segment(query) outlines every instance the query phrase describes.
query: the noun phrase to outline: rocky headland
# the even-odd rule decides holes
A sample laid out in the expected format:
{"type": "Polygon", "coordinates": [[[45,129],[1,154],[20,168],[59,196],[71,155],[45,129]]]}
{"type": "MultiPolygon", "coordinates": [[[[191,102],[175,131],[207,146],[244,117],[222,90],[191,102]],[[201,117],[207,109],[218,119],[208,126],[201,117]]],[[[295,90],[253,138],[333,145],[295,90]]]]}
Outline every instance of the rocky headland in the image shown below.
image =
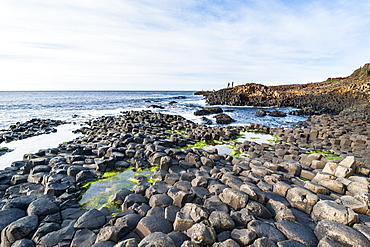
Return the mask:
{"type": "Polygon", "coordinates": [[[81,127],[82,136],[53,148],[25,155],[23,160],[14,162],[12,166],[0,172],[0,213],[1,247],[40,246],[116,246],[166,246],[183,247],[210,246],[214,247],[239,246],[283,247],[294,246],[370,246],[370,178],[370,123],[350,117],[329,115],[311,116],[305,121],[290,129],[272,128],[256,124],[248,126],[220,126],[214,127],[199,125],[178,116],[143,111],[139,112],[126,112],[118,117],[102,117],[89,122],[87,127],[81,127]],[[113,170],[124,170],[130,166],[138,167],[158,166],[151,177],[156,181],[141,181],[130,190],[123,189],[113,195],[112,200],[120,209],[118,213],[112,215],[108,208],[84,209],[78,202],[85,190],[82,186],[85,182],[97,179],[102,173],[113,170]],[[271,144],[258,144],[251,141],[235,142],[239,133],[246,130],[273,134],[277,137],[271,144]],[[217,149],[206,150],[186,146],[201,141],[211,143],[215,141],[227,143],[239,151],[239,155],[218,154],[217,149]]]}
{"type": "Polygon", "coordinates": [[[300,114],[305,115],[329,113],[332,114],[340,114],[344,116],[351,116],[365,120],[370,120],[370,108],[369,104],[370,94],[370,65],[369,63],[356,70],[349,77],[329,78],[325,82],[291,85],[269,86],[253,83],[221,89],[214,92],[197,92],[204,95],[208,104],[213,105],[252,106],[270,107],[274,106],[283,107],[294,107],[303,109],[300,114]]]}

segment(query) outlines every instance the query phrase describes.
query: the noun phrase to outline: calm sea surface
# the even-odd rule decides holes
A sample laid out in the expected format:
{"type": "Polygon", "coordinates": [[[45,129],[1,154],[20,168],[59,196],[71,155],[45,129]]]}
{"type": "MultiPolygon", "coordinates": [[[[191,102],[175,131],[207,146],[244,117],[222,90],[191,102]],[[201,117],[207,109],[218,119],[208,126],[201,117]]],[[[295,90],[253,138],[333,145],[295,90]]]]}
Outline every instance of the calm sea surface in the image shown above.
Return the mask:
{"type": "MultiPolygon", "coordinates": [[[[21,160],[24,154],[29,153],[34,153],[41,149],[57,147],[58,143],[71,140],[77,136],[70,131],[79,128],[79,124],[93,118],[105,115],[109,115],[113,116],[118,115],[123,111],[131,111],[150,110],[154,112],[182,115],[184,117],[197,123],[201,123],[201,117],[193,116],[195,111],[206,105],[202,96],[194,96],[194,92],[186,91],[56,91],[18,92],[0,92],[0,130],[6,129],[12,124],[19,122],[24,122],[34,118],[61,120],[65,120],[76,124],[71,124],[60,126],[57,133],[33,137],[27,139],[0,144],[0,147],[7,147],[13,151],[1,156],[0,157],[0,169],[10,166],[13,161],[21,160]],[[163,107],[163,109],[150,107],[153,105],[163,107]]],[[[255,112],[259,109],[252,107],[242,107],[222,106],[223,109],[232,111],[226,113],[236,120],[232,125],[247,125],[251,123],[257,123],[272,127],[289,127],[298,122],[306,119],[303,117],[289,115],[284,118],[276,118],[268,116],[264,117],[256,117],[255,112]]],[[[272,110],[278,110],[286,112],[293,110],[293,108],[269,108],[272,110]]],[[[210,119],[215,123],[211,115],[206,117],[210,119]]]]}

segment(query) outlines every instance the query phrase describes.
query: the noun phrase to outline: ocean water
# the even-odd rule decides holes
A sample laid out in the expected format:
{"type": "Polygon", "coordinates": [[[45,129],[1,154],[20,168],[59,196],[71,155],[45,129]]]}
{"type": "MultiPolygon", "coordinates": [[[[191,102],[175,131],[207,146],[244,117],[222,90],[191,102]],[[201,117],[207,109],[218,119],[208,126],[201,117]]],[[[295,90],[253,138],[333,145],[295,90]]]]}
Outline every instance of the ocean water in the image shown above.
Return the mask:
{"type": "MultiPolygon", "coordinates": [[[[104,115],[119,115],[119,112],[133,110],[150,110],[157,112],[181,115],[197,123],[201,123],[201,117],[192,115],[195,111],[206,105],[205,101],[202,96],[194,95],[193,91],[48,91],[26,92],[19,91],[15,92],[0,92],[0,130],[8,128],[8,126],[17,122],[23,122],[35,118],[63,120],[79,122],[96,117],[104,115]],[[165,109],[154,108],[150,108],[151,104],[163,107],[165,109]],[[178,102],[173,104],[168,104],[171,102],[178,102]]],[[[272,127],[288,127],[297,122],[306,119],[303,117],[289,115],[285,118],[263,117],[256,117],[255,114],[258,108],[252,107],[243,107],[221,106],[224,110],[228,110],[233,112],[225,112],[238,121],[232,125],[246,125],[252,123],[257,123],[272,127]]],[[[293,108],[273,108],[279,110],[286,112],[293,110],[293,108]]],[[[212,115],[207,117],[212,120],[212,115]]]]}
{"type": "MultiPolygon", "coordinates": [[[[9,143],[1,143],[0,147],[7,147],[13,151],[1,156],[0,157],[0,169],[10,166],[13,161],[21,160],[24,154],[37,152],[40,149],[57,147],[58,143],[69,141],[79,135],[72,134],[72,130],[77,129],[85,122],[90,119],[101,116],[106,115],[114,116],[118,115],[123,111],[134,111],[149,110],[163,113],[180,115],[197,123],[201,123],[201,117],[192,114],[206,105],[205,101],[202,96],[196,95],[191,91],[48,91],[26,92],[18,91],[16,92],[0,92],[0,131],[6,129],[12,124],[19,122],[24,122],[34,118],[61,120],[66,120],[72,124],[64,126],[60,126],[57,133],[33,137],[23,140],[16,141],[9,143]],[[150,107],[153,105],[163,107],[163,109],[150,107]]],[[[306,119],[304,117],[289,115],[283,118],[277,118],[268,116],[264,117],[256,117],[255,112],[260,108],[250,107],[221,106],[225,112],[237,121],[231,125],[247,125],[251,123],[256,123],[271,127],[289,127],[298,122],[306,119]]],[[[288,112],[295,108],[269,108],[265,110],[277,110],[288,112]]],[[[215,119],[211,115],[206,117],[211,119],[215,125],[215,119]]]]}

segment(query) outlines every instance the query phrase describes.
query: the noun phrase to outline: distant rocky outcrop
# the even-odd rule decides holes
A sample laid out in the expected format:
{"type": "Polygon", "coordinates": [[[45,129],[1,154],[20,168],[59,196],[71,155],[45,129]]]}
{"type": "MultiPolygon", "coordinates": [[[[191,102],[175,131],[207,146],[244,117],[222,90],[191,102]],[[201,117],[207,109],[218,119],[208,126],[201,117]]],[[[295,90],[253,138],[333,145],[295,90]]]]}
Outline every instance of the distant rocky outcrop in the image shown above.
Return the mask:
{"type": "Polygon", "coordinates": [[[345,110],[343,115],[350,116],[356,116],[362,119],[368,119],[368,113],[363,111],[369,103],[370,95],[370,62],[353,72],[350,76],[346,77],[329,78],[324,82],[304,84],[269,86],[253,83],[221,89],[217,91],[203,94],[206,100],[209,105],[257,106],[272,107],[270,106],[287,107],[294,107],[304,109],[303,113],[317,114],[328,113],[337,114],[345,110]],[[363,112],[359,113],[356,109],[358,109],[363,112]],[[358,108],[361,104],[363,106],[358,108]]]}

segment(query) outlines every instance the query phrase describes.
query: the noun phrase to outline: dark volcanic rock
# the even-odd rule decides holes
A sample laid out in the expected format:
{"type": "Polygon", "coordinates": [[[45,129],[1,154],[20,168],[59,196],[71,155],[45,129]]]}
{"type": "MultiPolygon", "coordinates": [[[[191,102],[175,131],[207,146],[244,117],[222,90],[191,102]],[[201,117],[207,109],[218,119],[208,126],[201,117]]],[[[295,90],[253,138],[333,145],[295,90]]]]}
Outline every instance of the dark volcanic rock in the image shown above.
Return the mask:
{"type": "Polygon", "coordinates": [[[173,201],[172,198],[166,195],[162,194],[156,194],[151,197],[149,201],[149,205],[152,207],[160,206],[161,207],[166,207],[172,205],[173,201]]]}
{"type": "Polygon", "coordinates": [[[8,245],[9,247],[16,241],[27,237],[37,228],[38,224],[38,217],[34,215],[30,216],[27,216],[19,219],[15,221],[11,224],[4,228],[1,233],[1,246],[7,247],[8,245]]]}
{"type": "Polygon", "coordinates": [[[264,109],[261,109],[257,110],[256,114],[255,112],[256,116],[263,117],[267,115],[267,111],[263,110],[264,109]]]}
{"type": "Polygon", "coordinates": [[[315,246],[318,244],[318,240],[315,235],[314,232],[307,228],[297,223],[289,221],[279,221],[275,223],[276,227],[289,239],[294,240],[302,244],[310,246],[315,246]]]}
{"type": "Polygon", "coordinates": [[[27,239],[20,239],[22,240],[18,240],[12,244],[12,247],[35,247],[35,243],[31,240],[27,239]]]}
{"type": "Polygon", "coordinates": [[[73,238],[71,245],[74,246],[84,247],[88,247],[92,246],[95,242],[96,238],[96,234],[90,230],[86,229],[81,229],[83,230],[77,230],[74,237],[73,238]]]}
{"type": "Polygon", "coordinates": [[[112,196],[111,201],[115,203],[122,204],[127,196],[130,194],[134,193],[133,192],[127,189],[121,189],[112,196]]]}
{"type": "Polygon", "coordinates": [[[97,229],[104,225],[106,222],[106,218],[104,214],[100,211],[96,209],[91,209],[78,218],[78,219],[74,225],[75,228],[79,229],[83,228],[90,229],[97,229]]]}
{"type": "Polygon", "coordinates": [[[209,219],[211,226],[213,226],[216,231],[219,232],[233,229],[235,226],[235,224],[230,215],[224,212],[220,211],[214,211],[210,214],[209,219]]]}
{"type": "Polygon", "coordinates": [[[227,204],[236,210],[238,210],[245,207],[246,206],[249,199],[249,196],[245,193],[241,191],[236,189],[227,188],[223,190],[223,191],[219,196],[222,202],[223,202],[226,204],[227,204]]]}
{"type": "Polygon", "coordinates": [[[257,233],[258,237],[265,237],[274,242],[278,242],[281,241],[286,240],[286,238],[284,234],[276,228],[271,225],[267,223],[262,222],[257,220],[254,220],[249,223],[248,224],[248,229],[249,229],[257,233]]]}
{"type": "Polygon", "coordinates": [[[216,236],[217,236],[215,231],[214,228],[203,223],[198,223],[194,225],[191,228],[187,230],[187,236],[191,238],[192,242],[199,244],[206,244],[210,245],[214,243],[216,240],[216,236]]]}
{"type": "Polygon", "coordinates": [[[51,232],[59,230],[61,228],[59,224],[55,223],[41,223],[39,227],[37,229],[35,233],[33,234],[32,238],[36,243],[40,241],[40,239],[46,235],[47,234],[51,232]]]}
{"type": "Polygon", "coordinates": [[[96,242],[107,241],[117,242],[128,234],[130,231],[128,226],[108,226],[101,228],[97,236],[96,241],[96,242]]]}
{"type": "Polygon", "coordinates": [[[212,124],[212,120],[209,119],[205,117],[202,117],[201,119],[203,124],[207,125],[211,125],[212,124]]]}
{"type": "Polygon", "coordinates": [[[115,225],[118,226],[122,226],[127,225],[131,230],[135,229],[138,223],[138,222],[144,217],[138,214],[130,214],[132,213],[125,215],[124,216],[119,218],[115,221],[115,225]]]}
{"type": "Polygon", "coordinates": [[[156,232],[147,236],[143,239],[140,242],[138,246],[139,247],[150,247],[154,246],[159,247],[176,247],[174,242],[173,241],[168,235],[161,232],[156,232]]]}
{"type": "Polygon", "coordinates": [[[342,116],[353,117],[364,120],[369,122],[370,120],[370,104],[360,104],[358,105],[357,105],[343,109],[343,110],[338,114],[342,116]]]}
{"type": "Polygon", "coordinates": [[[236,241],[240,246],[247,246],[249,245],[258,237],[256,233],[255,232],[248,229],[234,229],[231,233],[230,237],[236,241]]]}
{"type": "Polygon", "coordinates": [[[156,108],[161,109],[165,109],[165,107],[157,105],[150,105],[149,108],[156,108]]]}
{"type": "Polygon", "coordinates": [[[113,247],[115,246],[115,242],[109,241],[100,241],[102,242],[98,242],[91,246],[92,247],[113,247]]]}
{"type": "Polygon", "coordinates": [[[143,218],[139,221],[139,222],[136,228],[136,231],[139,236],[144,237],[145,237],[155,232],[170,233],[173,229],[172,224],[167,220],[161,217],[153,216],[148,216],[143,218]]]}
{"type": "Polygon", "coordinates": [[[67,226],[57,231],[54,231],[48,234],[41,238],[38,244],[39,244],[42,246],[54,246],[58,244],[60,244],[64,241],[71,241],[75,233],[75,229],[71,226],[67,226]]]}
{"type": "Polygon", "coordinates": [[[31,202],[27,210],[28,215],[34,215],[43,216],[55,213],[59,211],[59,207],[47,197],[41,197],[31,202]]]}
{"type": "Polygon", "coordinates": [[[219,124],[229,124],[237,121],[233,119],[228,115],[223,113],[222,113],[220,114],[219,114],[215,116],[216,120],[216,123],[219,124]]]}
{"type": "Polygon", "coordinates": [[[349,245],[350,246],[370,246],[370,243],[368,239],[358,231],[352,228],[342,224],[336,222],[323,220],[317,224],[315,229],[315,233],[320,242],[325,238],[327,238],[332,241],[337,242],[345,246],[349,245]]]}
{"type": "Polygon", "coordinates": [[[284,112],[283,112],[275,110],[276,111],[269,112],[269,115],[275,117],[285,117],[288,115],[284,112]]]}
{"type": "Polygon", "coordinates": [[[190,238],[186,235],[183,233],[176,231],[174,231],[172,232],[168,234],[167,234],[173,241],[176,247],[180,247],[184,241],[190,240],[190,238]]]}
{"type": "Polygon", "coordinates": [[[203,110],[206,110],[211,112],[212,113],[222,113],[223,111],[221,107],[203,107],[203,110]]]}
{"type": "MultiPolygon", "coordinates": [[[[89,126],[81,129],[82,136],[70,142],[61,144],[57,150],[41,150],[35,154],[26,154],[22,162],[0,172],[0,226],[2,230],[2,246],[133,246],[149,246],[154,244],[180,247],[193,246],[255,246],[267,247],[314,246],[369,246],[370,226],[369,206],[370,140],[369,123],[349,117],[327,115],[312,116],[294,128],[270,128],[257,124],[246,126],[215,126],[197,125],[181,117],[143,111],[139,112],[124,112],[118,117],[102,117],[89,122],[89,126]],[[159,164],[151,178],[159,179],[152,185],[142,176],[132,176],[140,182],[131,190],[125,189],[116,193],[111,200],[118,206],[122,203],[122,212],[111,215],[107,208],[88,210],[81,208],[77,200],[85,189],[78,187],[88,180],[96,178],[97,172],[117,168],[117,162],[141,166],[159,164]],[[215,140],[225,141],[233,139],[247,127],[255,130],[268,131],[282,139],[270,144],[260,144],[249,141],[242,142],[228,141],[247,155],[236,158],[213,149],[187,148],[179,150],[175,148],[200,141],[215,140]],[[25,210],[35,221],[20,222],[26,214],[25,210]],[[302,178],[312,180],[303,182],[302,178]]],[[[254,94],[269,93],[262,87],[255,87],[254,94]]],[[[127,166],[118,164],[119,169],[127,166]]]]}
{"type": "Polygon", "coordinates": [[[2,210],[0,212],[0,231],[2,231],[6,226],[15,221],[25,216],[25,211],[17,208],[12,208],[8,209],[2,210]]]}
{"type": "Polygon", "coordinates": [[[212,114],[212,112],[208,110],[203,110],[205,109],[201,110],[198,110],[195,112],[194,113],[195,116],[201,116],[208,115],[212,114]]]}

